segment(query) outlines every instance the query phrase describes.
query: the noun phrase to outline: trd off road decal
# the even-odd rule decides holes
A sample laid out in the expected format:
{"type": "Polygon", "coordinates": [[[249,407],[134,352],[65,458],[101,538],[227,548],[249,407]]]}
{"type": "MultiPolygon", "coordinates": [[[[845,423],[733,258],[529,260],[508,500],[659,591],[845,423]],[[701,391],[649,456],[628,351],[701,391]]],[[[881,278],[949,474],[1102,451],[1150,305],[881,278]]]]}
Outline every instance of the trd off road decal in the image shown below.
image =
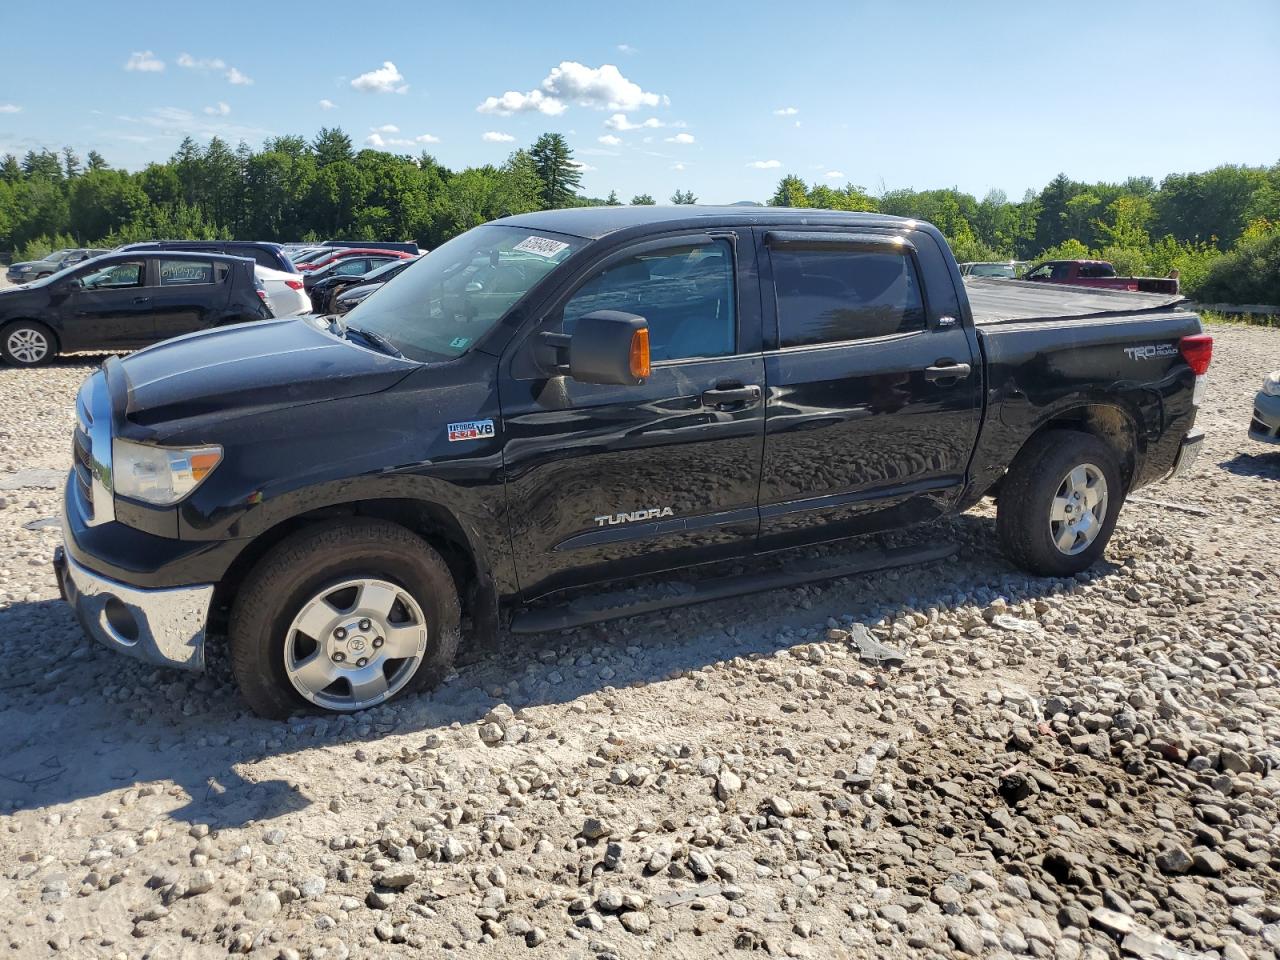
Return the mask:
{"type": "Polygon", "coordinates": [[[1124,352],[1133,360],[1144,360],[1179,355],[1178,347],[1173,344],[1158,344],[1124,348],[1124,352]]]}
{"type": "Polygon", "coordinates": [[[495,429],[492,419],[474,421],[468,421],[448,424],[448,441],[453,442],[491,438],[495,436],[495,429]]]}

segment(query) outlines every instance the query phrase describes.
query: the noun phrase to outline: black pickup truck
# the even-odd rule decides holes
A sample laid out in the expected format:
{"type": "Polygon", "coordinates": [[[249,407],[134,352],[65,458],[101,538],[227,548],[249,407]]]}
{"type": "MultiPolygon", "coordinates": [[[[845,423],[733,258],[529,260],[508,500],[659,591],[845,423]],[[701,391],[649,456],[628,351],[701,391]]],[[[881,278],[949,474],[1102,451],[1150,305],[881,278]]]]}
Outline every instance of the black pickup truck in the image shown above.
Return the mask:
{"type": "Polygon", "coordinates": [[[1202,436],[1192,428],[1213,342],[1170,297],[1045,288],[1017,281],[964,281],[940,232],[921,221],[813,210],[624,207],[573,209],[516,216],[473,229],[425,256],[344,318],[267,321],[182,337],[106,363],[81,388],[57,571],[86,631],[111,646],[157,663],[201,669],[207,634],[226,634],[237,682],[253,710],[277,718],[308,706],[351,712],[442,680],[462,638],[496,635],[502,606],[516,607],[511,631],[535,631],[940,555],[936,550],[870,551],[847,563],[687,584],[640,603],[552,603],[563,591],[783,548],[885,531],[966,509],[987,494],[998,497],[997,531],[1012,562],[1039,575],[1073,575],[1101,556],[1127,492],[1180,471],[1195,457],[1202,436]]]}

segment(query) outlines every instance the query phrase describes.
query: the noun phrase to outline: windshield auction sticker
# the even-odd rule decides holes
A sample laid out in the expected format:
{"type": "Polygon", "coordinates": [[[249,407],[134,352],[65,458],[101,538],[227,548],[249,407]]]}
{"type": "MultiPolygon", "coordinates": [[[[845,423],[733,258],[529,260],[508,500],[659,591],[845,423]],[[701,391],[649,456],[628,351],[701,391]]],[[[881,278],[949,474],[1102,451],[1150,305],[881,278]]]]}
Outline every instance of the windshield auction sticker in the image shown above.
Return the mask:
{"type": "Polygon", "coordinates": [[[449,442],[453,442],[491,438],[495,436],[494,424],[492,419],[478,420],[447,424],[449,442]]]}
{"type": "Polygon", "coordinates": [[[530,236],[516,245],[511,249],[546,258],[552,258],[568,247],[570,244],[546,238],[534,236],[530,236]]]}

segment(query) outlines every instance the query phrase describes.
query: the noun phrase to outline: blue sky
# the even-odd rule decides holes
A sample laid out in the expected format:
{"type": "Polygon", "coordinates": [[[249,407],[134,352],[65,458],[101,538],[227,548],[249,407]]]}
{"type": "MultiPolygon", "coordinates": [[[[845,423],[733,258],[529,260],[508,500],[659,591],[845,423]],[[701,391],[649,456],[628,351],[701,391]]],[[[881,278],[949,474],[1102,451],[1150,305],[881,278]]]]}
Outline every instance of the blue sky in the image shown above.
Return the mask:
{"type": "Polygon", "coordinates": [[[221,2],[215,5],[67,0],[50,6],[16,0],[5,7],[0,65],[0,153],[69,143],[83,155],[93,147],[115,165],[135,169],[169,155],[184,134],[250,141],[338,124],[357,142],[416,155],[424,147],[450,167],[497,162],[547,129],[564,133],[586,167],[582,186],[592,195],[650,193],[663,202],[677,187],[691,189],[703,203],[767,198],[784,172],[839,186],[849,180],[870,190],[956,186],[980,196],[995,187],[1016,198],[1062,171],[1083,181],[1204,169],[1223,163],[1273,163],[1280,159],[1280,2],[1054,4],[933,2],[829,3],[686,2],[393,4],[221,2]]]}

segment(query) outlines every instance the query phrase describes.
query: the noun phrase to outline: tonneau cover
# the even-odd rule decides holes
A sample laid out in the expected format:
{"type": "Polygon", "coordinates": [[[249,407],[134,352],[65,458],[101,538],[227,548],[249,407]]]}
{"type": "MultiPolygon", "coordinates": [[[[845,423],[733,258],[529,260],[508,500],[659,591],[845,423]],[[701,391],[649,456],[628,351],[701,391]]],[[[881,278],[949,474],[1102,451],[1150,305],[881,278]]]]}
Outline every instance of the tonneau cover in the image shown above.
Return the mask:
{"type": "Polygon", "coordinates": [[[1165,311],[1187,299],[1179,294],[1143,293],[1051,283],[987,278],[965,278],[965,285],[975,322],[979,324],[1043,319],[1050,320],[1082,318],[1107,315],[1165,311]]]}

